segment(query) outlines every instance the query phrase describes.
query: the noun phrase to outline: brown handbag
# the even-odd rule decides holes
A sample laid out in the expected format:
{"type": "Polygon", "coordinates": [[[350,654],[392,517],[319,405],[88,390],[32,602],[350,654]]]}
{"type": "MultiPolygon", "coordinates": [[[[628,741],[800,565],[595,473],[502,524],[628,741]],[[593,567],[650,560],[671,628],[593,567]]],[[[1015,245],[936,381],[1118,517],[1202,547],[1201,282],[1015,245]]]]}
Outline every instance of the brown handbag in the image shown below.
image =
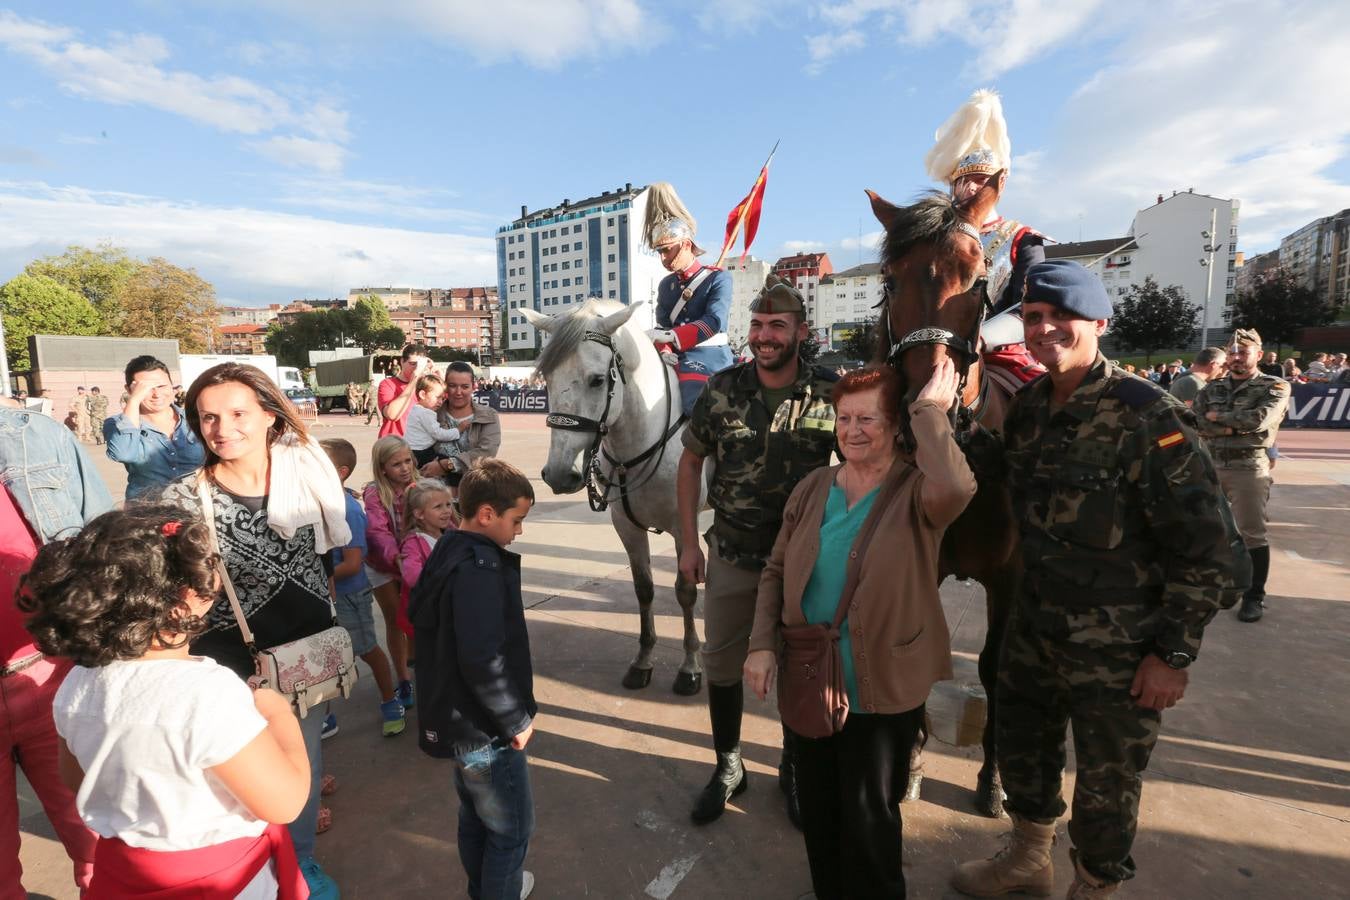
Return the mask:
{"type": "Polygon", "coordinates": [[[850,553],[845,583],[833,621],[829,626],[819,623],[780,627],[781,648],[779,659],[778,705],[782,722],[797,735],[808,738],[828,737],[842,730],[848,718],[849,702],[839,644],[840,626],[845,618],[859,579],[862,561],[882,513],[899,486],[900,478],[893,478],[879,494],[850,553]]]}

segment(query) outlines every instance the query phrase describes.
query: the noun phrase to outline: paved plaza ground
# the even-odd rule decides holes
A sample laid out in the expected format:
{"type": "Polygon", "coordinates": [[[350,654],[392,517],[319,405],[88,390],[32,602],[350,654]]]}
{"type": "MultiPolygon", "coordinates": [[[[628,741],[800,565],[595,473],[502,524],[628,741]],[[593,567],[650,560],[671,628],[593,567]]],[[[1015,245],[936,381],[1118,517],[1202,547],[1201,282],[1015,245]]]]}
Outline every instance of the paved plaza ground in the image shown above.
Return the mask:
{"type": "MultiPolygon", "coordinates": [[[[693,797],[709,775],[711,759],[705,697],[680,698],[669,690],[680,658],[680,615],[673,596],[674,545],[667,535],[654,539],[659,645],[654,683],[640,693],[623,690],[619,681],[635,651],[638,624],[625,555],[605,516],[590,512],[583,493],[556,498],[537,478],[549,445],[542,416],[505,415],[503,456],[533,476],[539,501],[513,549],[521,552],[540,712],[530,754],[538,824],[527,865],[538,876],[535,898],[798,898],[810,889],[802,841],[786,818],[774,776],[781,740],[773,703],[748,700],[744,739],[751,787],[717,823],[696,829],[687,818],[693,797]]],[[[1272,565],[1268,614],[1259,624],[1241,624],[1227,611],[1210,626],[1184,703],[1164,716],[1164,730],[1147,775],[1134,854],[1140,873],[1121,895],[1142,898],[1325,898],[1350,896],[1350,581],[1350,433],[1287,430],[1271,503],[1272,565]]],[[[455,851],[455,802],[447,765],[419,753],[413,728],[396,739],[381,739],[373,682],[365,677],[353,698],[337,710],[342,732],[324,744],[327,770],[339,778],[332,830],[319,838],[318,857],[350,900],[463,897],[463,879],[455,851]]],[[[905,806],[905,867],[912,898],[957,898],[945,881],[955,861],[993,854],[1008,824],[978,817],[972,807],[983,706],[974,667],[984,630],[983,591],[976,585],[948,580],[941,590],[956,653],[956,681],[937,686],[929,705],[935,728],[922,800],[905,806]]],[[[26,885],[37,895],[72,898],[68,861],[30,792],[22,808],[26,885]]],[[[321,418],[318,435],[348,437],[365,457],[376,432],[340,414],[321,418]]],[[[1072,878],[1063,820],[1055,856],[1059,896],[1072,878]]],[[[126,483],[120,467],[100,458],[100,469],[117,497],[126,483]]],[[[365,463],[350,483],[359,485],[370,476],[365,463]]]]}

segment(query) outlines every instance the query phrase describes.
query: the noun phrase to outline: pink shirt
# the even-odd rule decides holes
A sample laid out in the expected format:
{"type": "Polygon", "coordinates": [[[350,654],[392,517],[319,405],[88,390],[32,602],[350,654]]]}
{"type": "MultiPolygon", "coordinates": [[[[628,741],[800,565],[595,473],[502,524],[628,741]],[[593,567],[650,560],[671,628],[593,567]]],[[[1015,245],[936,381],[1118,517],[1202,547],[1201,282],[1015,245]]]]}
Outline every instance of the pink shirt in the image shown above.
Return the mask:
{"type": "Polygon", "coordinates": [[[416,397],[410,397],[409,402],[405,407],[401,416],[397,419],[384,418],[384,408],[402,392],[409,383],[396,375],[387,377],[380,382],[377,395],[377,403],[382,419],[378,437],[393,435],[402,437],[405,433],[406,421],[412,405],[416,403],[416,397]]]}
{"type": "Polygon", "coordinates": [[[5,664],[34,654],[38,651],[31,637],[24,627],[25,616],[16,608],[15,595],[21,575],[29,570],[38,550],[37,537],[18,508],[8,490],[0,487],[0,664],[5,664]]]}

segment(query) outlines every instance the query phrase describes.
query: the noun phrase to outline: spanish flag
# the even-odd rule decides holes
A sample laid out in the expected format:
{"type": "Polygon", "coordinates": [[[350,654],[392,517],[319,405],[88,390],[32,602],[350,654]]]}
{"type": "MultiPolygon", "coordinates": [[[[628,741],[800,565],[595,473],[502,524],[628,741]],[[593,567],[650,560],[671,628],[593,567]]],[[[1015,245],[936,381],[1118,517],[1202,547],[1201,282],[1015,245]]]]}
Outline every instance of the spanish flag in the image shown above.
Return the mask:
{"type": "Polygon", "coordinates": [[[1184,440],[1184,434],[1180,431],[1174,431],[1157,439],[1156,443],[1159,448],[1165,449],[1180,443],[1184,440]]]}
{"type": "Polygon", "coordinates": [[[742,260],[748,252],[757,232],[769,167],[776,152],[778,144],[776,143],[747,196],[732,209],[727,218],[724,243],[716,265],[720,266],[731,249],[740,233],[744,234],[742,260]]]}

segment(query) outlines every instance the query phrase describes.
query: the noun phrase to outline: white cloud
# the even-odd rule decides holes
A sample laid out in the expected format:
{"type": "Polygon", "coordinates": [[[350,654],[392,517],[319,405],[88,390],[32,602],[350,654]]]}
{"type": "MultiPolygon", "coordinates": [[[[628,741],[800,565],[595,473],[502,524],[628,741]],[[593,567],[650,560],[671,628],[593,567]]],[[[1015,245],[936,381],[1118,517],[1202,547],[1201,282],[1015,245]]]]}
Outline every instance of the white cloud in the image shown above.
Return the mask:
{"type": "MultiPolygon", "coordinates": [[[[964,67],[969,76],[980,80],[991,79],[1029,62],[1052,49],[1096,19],[1104,0],[844,0],[819,6],[815,13],[834,30],[807,40],[810,47],[828,44],[829,39],[866,31],[892,35],[904,44],[925,45],[944,38],[966,45],[970,52],[964,67]]],[[[829,59],[813,60],[816,72],[829,59]]]]}
{"type": "Polygon", "coordinates": [[[361,284],[469,285],[495,283],[495,248],[492,238],[340,223],[316,217],[234,208],[185,205],[161,198],[34,183],[0,182],[0,273],[7,278],[36,256],[60,251],[70,243],[93,245],[106,240],[140,257],[161,256],[180,266],[192,267],[215,285],[222,302],[276,302],[299,296],[327,296],[361,284]]]}
{"type": "Polygon", "coordinates": [[[822,72],[828,62],[837,55],[853,50],[861,50],[866,44],[866,39],[862,32],[857,30],[848,30],[838,33],[828,33],[816,35],[807,38],[807,46],[809,61],[805,69],[808,74],[816,75],[822,72]]]}
{"type": "Polygon", "coordinates": [[[805,240],[789,240],[782,243],[782,249],[785,254],[793,254],[824,251],[829,246],[822,242],[805,240]]]}
{"type": "Polygon", "coordinates": [[[453,191],[437,188],[423,188],[411,185],[336,178],[302,178],[286,184],[277,202],[292,207],[368,215],[378,221],[405,220],[452,223],[477,231],[494,228],[501,223],[502,217],[459,208],[448,204],[456,196],[453,191]]]}
{"type": "Polygon", "coordinates": [[[843,250],[860,250],[875,255],[880,247],[880,243],[884,235],[884,231],[879,230],[865,233],[859,238],[858,236],[842,238],[837,245],[843,250]]]}
{"type": "Polygon", "coordinates": [[[341,171],[347,151],[340,144],[295,136],[277,136],[264,141],[253,142],[250,146],[261,154],[285,166],[315,170],[327,174],[334,174],[341,171]]]}
{"type": "Polygon", "coordinates": [[[164,65],[171,55],[168,45],[155,35],[115,35],[103,46],[82,42],[72,30],[0,11],[0,47],[37,65],[73,95],[113,104],[154,108],[226,132],[260,137],[275,132],[299,132],[304,138],[283,134],[254,144],[269,156],[287,152],[291,160],[307,159],[325,172],[342,163],[339,145],[348,141],[347,112],[325,99],[291,98],[249,79],[231,75],[204,76],[164,65]]]}
{"type": "Polygon", "coordinates": [[[1350,57],[1350,6],[1304,2],[1291,5],[1262,4],[1241,14],[1197,3],[1182,4],[1166,19],[1141,10],[1125,31],[1129,36],[1064,106],[1045,145],[1015,159],[1004,210],[1066,240],[1077,239],[1077,222],[1082,221],[1085,238],[1123,235],[1134,211],[1152,203],[1157,194],[1194,187],[1197,192],[1240,200],[1239,241],[1243,249],[1265,249],[1310,220],[1350,206],[1350,187],[1332,173],[1350,156],[1350,92],[1328,87],[1344,81],[1344,61],[1350,57]]]}
{"type": "Polygon", "coordinates": [[[389,0],[376,4],[360,0],[255,0],[255,4],[271,13],[282,12],[314,27],[364,34],[373,29],[394,29],[459,46],[481,62],[490,63],[518,59],[535,66],[554,68],[571,59],[610,56],[657,41],[662,33],[659,24],[647,16],[637,0],[498,0],[389,0]]]}

